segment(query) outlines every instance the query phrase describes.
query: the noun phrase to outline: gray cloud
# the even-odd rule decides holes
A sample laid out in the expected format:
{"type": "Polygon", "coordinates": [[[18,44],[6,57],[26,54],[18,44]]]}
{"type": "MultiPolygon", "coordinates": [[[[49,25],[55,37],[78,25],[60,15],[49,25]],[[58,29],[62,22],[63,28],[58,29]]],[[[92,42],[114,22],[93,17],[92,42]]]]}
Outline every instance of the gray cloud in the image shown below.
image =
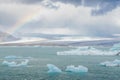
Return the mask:
{"type": "Polygon", "coordinates": [[[113,1],[107,0],[104,1],[99,3],[98,5],[99,9],[96,8],[92,10],[92,14],[95,15],[101,15],[111,11],[115,9],[119,6],[120,2],[120,0],[114,0],[116,1],[111,0],[113,1]]]}
{"type": "Polygon", "coordinates": [[[19,28],[18,32],[23,32],[21,31],[28,32],[41,32],[52,33],[52,31],[57,33],[57,31],[62,33],[69,34],[73,32],[73,33],[82,35],[95,36],[111,36],[111,35],[116,33],[120,33],[119,14],[118,15],[120,9],[119,9],[118,5],[119,7],[120,0],[78,0],[53,0],[45,2],[42,0],[14,0],[14,3],[13,0],[0,0],[0,6],[1,6],[1,4],[3,5],[2,8],[0,7],[0,27],[2,25],[3,27],[10,28],[20,19],[28,14],[28,15],[33,13],[35,8],[40,8],[40,13],[36,15],[38,15],[35,20],[28,21],[26,24],[22,25],[24,27],[20,29],[19,28]],[[56,5],[56,2],[60,2],[60,6],[56,5]],[[91,14],[92,11],[92,16],[91,14]],[[51,2],[52,1],[54,2],[51,2]],[[110,14],[107,14],[108,13],[110,14]],[[99,15],[101,16],[98,16],[99,15]]]}
{"type": "MultiPolygon", "coordinates": [[[[57,2],[62,2],[62,3],[75,5],[77,7],[78,6],[93,7],[94,8],[91,12],[92,15],[102,15],[107,13],[111,11],[119,6],[120,6],[120,0],[52,0],[50,1],[57,2]],[[95,9],[98,7],[99,5],[99,9],[95,9]]],[[[41,0],[28,0],[30,1],[26,0],[21,1],[24,3],[24,2],[27,3],[37,3],[43,1],[41,0]]],[[[49,5],[47,6],[51,6],[50,5],[53,7],[50,8],[54,8],[54,5],[52,5],[51,4],[49,5]]]]}
{"type": "Polygon", "coordinates": [[[93,8],[91,12],[91,14],[95,16],[96,15],[102,15],[107,13],[111,11],[119,6],[120,6],[120,0],[13,0],[15,1],[11,0],[0,0],[0,3],[12,3],[10,2],[14,3],[29,4],[39,4],[44,1],[49,1],[46,5],[43,5],[49,8],[56,8],[57,10],[58,6],[56,6],[50,3],[50,1],[54,2],[62,2],[62,3],[75,5],[76,7],[79,6],[92,7],[93,8]],[[99,6],[99,9],[96,8],[99,6]]]}
{"type": "Polygon", "coordinates": [[[42,1],[44,0],[0,0],[0,3],[21,3],[30,4],[34,4],[42,1]]]}
{"type": "Polygon", "coordinates": [[[0,11],[0,24],[7,27],[8,26],[13,25],[14,24],[16,20],[15,16],[9,13],[2,11],[0,11]]]}
{"type": "Polygon", "coordinates": [[[68,4],[66,3],[71,4],[72,4],[76,6],[82,6],[89,7],[93,7],[94,9],[93,9],[91,14],[94,15],[102,15],[107,13],[111,11],[119,6],[120,6],[120,0],[51,0],[54,1],[58,1],[68,4]],[[99,5],[99,9],[96,9],[98,7],[99,5]]]}

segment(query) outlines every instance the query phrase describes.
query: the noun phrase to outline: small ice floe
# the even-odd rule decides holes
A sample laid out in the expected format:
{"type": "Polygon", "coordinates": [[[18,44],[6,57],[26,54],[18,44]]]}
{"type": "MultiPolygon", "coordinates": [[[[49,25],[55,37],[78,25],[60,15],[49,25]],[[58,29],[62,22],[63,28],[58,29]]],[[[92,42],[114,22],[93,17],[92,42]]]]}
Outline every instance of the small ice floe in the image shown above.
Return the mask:
{"type": "Polygon", "coordinates": [[[2,65],[7,66],[12,65],[16,65],[16,62],[12,61],[13,62],[4,61],[3,60],[2,65]]]}
{"type": "Polygon", "coordinates": [[[21,57],[12,55],[10,56],[5,56],[4,59],[19,59],[23,57],[21,57]]]}
{"type": "Polygon", "coordinates": [[[110,67],[115,67],[120,66],[120,60],[115,59],[114,61],[107,61],[100,63],[101,66],[110,67]]]}
{"type": "Polygon", "coordinates": [[[19,64],[16,65],[19,67],[26,67],[28,64],[29,60],[27,59],[26,59],[19,64]]]}
{"type": "Polygon", "coordinates": [[[120,43],[116,43],[118,44],[114,44],[112,47],[111,49],[110,47],[110,51],[120,51],[120,43]]]}
{"type": "Polygon", "coordinates": [[[118,64],[120,65],[120,60],[116,59],[113,61],[113,63],[118,64]]]}
{"type": "Polygon", "coordinates": [[[48,73],[61,73],[62,72],[61,69],[60,69],[54,65],[52,64],[47,64],[48,70],[49,68],[48,73]]]}
{"type": "Polygon", "coordinates": [[[14,61],[11,62],[7,61],[3,61],[2,65],[10,67],[26,67],[28,64],[29,60],[27,59],[23,61],[19,63],[18,63],[14,61]]]}
{"type": "Polygon", "coordinates": [[[29,56],[30,57],[25,57],[19,56],[11,55],[9,56],[5,56],[4,59],[33,59],[33,58],[29,56]]]}
{"type": "Polygon", "coordinates": [[[78,73],[84,73],[88,72],[88,68],[84,66],[80,65],[77,67],[73,66],[75,65],[70,65],[69,67],[68,65],[65,71],[69,72],[78,73]]]}

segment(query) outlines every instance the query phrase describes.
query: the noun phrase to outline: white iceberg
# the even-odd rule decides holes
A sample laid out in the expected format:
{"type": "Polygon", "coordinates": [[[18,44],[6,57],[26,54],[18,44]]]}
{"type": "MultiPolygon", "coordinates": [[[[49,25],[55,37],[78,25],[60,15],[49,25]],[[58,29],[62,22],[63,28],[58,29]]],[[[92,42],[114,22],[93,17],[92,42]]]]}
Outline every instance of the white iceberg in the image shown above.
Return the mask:
{"type": "Polygon", "coordinates": [[[75,65],[70,65],[69,67],[68,65],[65,71],[69,72],[80,73],[84,73],[88,72],[88,68],[84,66],[80,65],[77,67],[73,66],[75,65]]]}
{"type": "Polygon", "coordinates": [[[116,43],[118,44],[114,44],[112,48],[110,48],[110,51],[120,51],[120,43],[116,43]]]}
{"type": "Polygon", "coordinates": [[[21,62],[22,63],[17,64],[17,62],[13,61],[11,62],[7,61],[3,61],[2,65],[10,67],[26,67],[28,64],[29,60],[27,59],[21,62]]]}
{"type": "Polygon", "coordinates": [[[7,66],[12,65],[16,65],[16,62],[12,61],[13,62],[4,61],[3,60],[2,65],[7,66]]]}
{"type": "Polygon", "coordinates": [[[99,64],[102,66],[106,66],[106,64],[110,64],[110,62],[108,61],[106,61],[99,64]]]}
{"type": "Polygon", "coordinates": [[[60,69],[54,65],[52,64],[47,64],[48,70],[49,68],[48,73],[61,73],[62,72],[61,69],[60,69]]]}
{"type": "Polygon", "coordinates": [[[101,66],[110,67],[115,67],[120,66],[120,60],[115,59],[114,61],[107,61],[100,63],[101,66]]]}
{"type": "Polygon", "coordinates": [[[115,64],[109,61],[106,61],[99,64],[102,66],[109,67],[107,66],[111,67],[109,66],[113,67],[118,65],[116,64],[115,64]]]}
{"type": "Polygon", "coordinates": [[[112,62],[115,64],[116,64],[120,65],[120,60],[116,59],[112,62]]]}
{"type": "Polygon", "coordinates": [[[111,47],[109,51],[114,52],[117,54],[115,55],[120,55],[120,43],[116,43],[118,44],[114,44],[112,48],[111,47]]]}
{"type": "Polygon", "coordinates": [[[57,55],[115,55],[119,52],[117,51],[105,50],[97,49],[91,46],[88,46],[84,47],[78,47],[78,48],[67,51],[57,52],[57,55]]]}

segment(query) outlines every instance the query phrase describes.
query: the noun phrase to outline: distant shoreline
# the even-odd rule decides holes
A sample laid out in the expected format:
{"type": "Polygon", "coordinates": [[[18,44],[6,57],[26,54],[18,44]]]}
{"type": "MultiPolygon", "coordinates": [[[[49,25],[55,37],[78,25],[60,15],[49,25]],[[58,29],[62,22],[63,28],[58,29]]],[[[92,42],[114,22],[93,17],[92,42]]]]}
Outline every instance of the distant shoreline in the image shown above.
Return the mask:
{"type": "Polygon", "coordinates": [[[8,42],[0,43],[0,46],[68,46],[66,47],[75,46],[111,46],[117,43],[120,43],[120,40],[99,40],[95,41],[40,41],[26,42],[15,42],[17,43],[12,42],[8,42]]]}

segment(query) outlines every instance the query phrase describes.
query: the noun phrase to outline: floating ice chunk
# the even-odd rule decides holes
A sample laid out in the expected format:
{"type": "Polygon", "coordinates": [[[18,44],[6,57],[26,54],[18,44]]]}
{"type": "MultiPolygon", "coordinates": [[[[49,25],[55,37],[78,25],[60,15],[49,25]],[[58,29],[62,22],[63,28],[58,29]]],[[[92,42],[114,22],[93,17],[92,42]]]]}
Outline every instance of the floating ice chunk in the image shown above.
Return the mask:
{"type": "Polygon", "coordinates": [[[114,67],[118,66],[118,64],[110,63],[105,65],[107,67],[114,67]]]}
{"type": "Polygon", "coordinates": [[[81,65],[80,65],[77,67],[73,66],[75,65],[70,65],[69,67],[68,65],[65,71],[69,72],[80,73],[84,73],[88,72],[88,68],[81,65]]]}
{"type": "Polygon", "coordinates": [[[115,64],[116,64],[120,65],[120,60],[116,59],[112,62],[115,64]]]}
{"type": "Polygon", "coordinates": [[[102,66],[106,66],[106,64],[110,64],[110,62],[108,61],[106,61],[99,64],[102,66]]]}
{"type": "Polygon", "coordinates": [[[115,59],[114,61],[106,61],[99,64],[102,66],[109,67],[113,67],[120,66],[120,60],[115,59]]]}
{"type": "Polygon", "coordinates": [[[116,43],[118,44],[114,44],[113,47],[109,50],[112,51],[120,51],[120,43],[116,43]]]}
{"type": "Polygon", "coordinates": [[[109,67],[119,66],[118,65],[108,61],[106,61],[99,64],[102,66],[109,67]]]}
{"type": "Polygon", "coordinates": [[[7,66],[12,65],[16,65],[16,62],[12,61],[13,62],[3,61],[2,65],[7,66]]]}
{"type": "Polygon", "coordinates": [[[23,60],[20,64],[17,65],[20,66],[27,66],[29,61],[27,58],[24,62],[23,60]]]}
{"type": "Polygon", "coordinates": [[[48,70],[49,68],[48,73],[61,73],[62,72],[61,69],[60,69],[54,65],[52,64],[47,64],[48,70]]]}
{"type": "Polygon", "coordinates": [[[6,56],[3,58],[8,59],[15,59],[22,58],[17,56],[12,55],[10,56],[6,56]]]}
{"type": "Polygon", "coordinates": [[[12,55],[10,56],[5,56],[4,59],[33,59],[33,58],[29,56],[29,57],[16,56],[12,55]]]}
{"type": "Polygon", "coordinates": [[[87,46],[85,47],[79,47],[75,49],[69,50],[67,51],[57,52],[57,55],[115,55],[119,52],[117,51],[105,50],[97,49],[91,46],[87,46]]]}
{"type": "Polygon", "coordinates": [[[17,64],[18,63],[13,61],[11,62],[7,61],[3,61],[2,65],[10,67],[26,67],[28,64],[29,60],[25,59],[27,60],[22,61],[21,63],[17,64]]]}

